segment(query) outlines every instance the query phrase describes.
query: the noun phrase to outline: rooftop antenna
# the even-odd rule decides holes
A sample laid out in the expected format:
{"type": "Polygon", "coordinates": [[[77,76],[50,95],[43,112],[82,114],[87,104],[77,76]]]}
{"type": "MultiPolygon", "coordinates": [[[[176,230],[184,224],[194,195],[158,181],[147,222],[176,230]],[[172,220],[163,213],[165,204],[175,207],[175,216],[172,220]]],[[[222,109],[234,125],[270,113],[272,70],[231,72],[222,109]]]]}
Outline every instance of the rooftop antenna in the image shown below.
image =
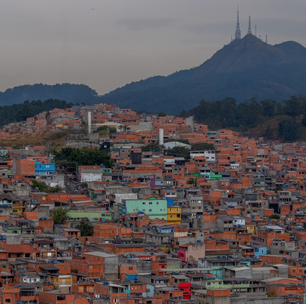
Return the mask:
{"type": "Polygon", "coordinates": [[[252,34],[251,27],[251,17],[249,14],[249,21],[248,34],[252,34]]]}
{"type": "Polygon", "coordinates": [[[257,25],[255,23],[255,35],[257,38],[257,25]]]}
{"type": "Polygon", "coordinates": [[[239,19],[239,4],[237,7],[237,21],[235,35],[235,40],[241,39],[241,33],[239,19]]]}

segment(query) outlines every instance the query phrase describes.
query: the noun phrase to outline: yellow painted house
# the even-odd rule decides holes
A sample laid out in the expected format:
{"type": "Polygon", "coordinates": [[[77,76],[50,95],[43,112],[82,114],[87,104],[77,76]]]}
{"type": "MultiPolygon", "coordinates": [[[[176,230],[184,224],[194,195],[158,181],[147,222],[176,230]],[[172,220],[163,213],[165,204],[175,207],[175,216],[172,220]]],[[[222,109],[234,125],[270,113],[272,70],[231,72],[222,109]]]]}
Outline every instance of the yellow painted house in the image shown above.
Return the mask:
{"type": "Polygon", "coordinates": [[[69,292],[72,285],[72,277],[71,275],[59,274],[50,274],[50,283],[52,284],[58,289],[65,292],[69,292]]]}
{"type": "Polygon", "coordinates": [[[179,206],[168,206],[167,209],[167,221],[170,223],[181,224],[181,207],[179,206]]]}
{"type": "Polygon", "coordinates": [[[13,200],[12,205],[12,212],[16,215],[23,215],[24,209],[26,208],[25,204],[26,202],[27,201],[23,199],[19,199],[17,198],[13,200]]]}
{"type": "Polygon", "coordinates": [[[245,224],[246,229],[247,227],[247,232],[253,235],[255,235],[255,229],[256,225],[253,223],[249,223],[245,224]]]}

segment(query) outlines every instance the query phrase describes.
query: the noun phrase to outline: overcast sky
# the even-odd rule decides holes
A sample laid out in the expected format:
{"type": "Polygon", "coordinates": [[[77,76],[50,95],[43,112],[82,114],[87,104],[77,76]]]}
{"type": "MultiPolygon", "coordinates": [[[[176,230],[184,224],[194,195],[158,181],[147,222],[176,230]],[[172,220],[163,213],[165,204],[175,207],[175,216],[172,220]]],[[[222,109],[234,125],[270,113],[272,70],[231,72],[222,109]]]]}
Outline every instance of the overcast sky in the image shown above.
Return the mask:
{"type": "Polygon", "coordinates": [[[65,82],[86,84],[102,94],[131,82],[157,75],[168,75],[178,70],[191,68],[199,65],[209,58],[218,50],[228,43],[235,31],[237,3],[240,5],[240,19],[242,35],[246,34],[248,26],[248,16],[251,12],[253,29],[257,23],[257,34],[263,36],[268,35],[268,43],[274,44],[289,40],[294,40],[306,46],[306,0],[244,0],[239,2],[231,0],[0,0],[0,37],[1,41],[0,72],[0,91],[18,85],[39,83],[52,84],[65,82]]]}

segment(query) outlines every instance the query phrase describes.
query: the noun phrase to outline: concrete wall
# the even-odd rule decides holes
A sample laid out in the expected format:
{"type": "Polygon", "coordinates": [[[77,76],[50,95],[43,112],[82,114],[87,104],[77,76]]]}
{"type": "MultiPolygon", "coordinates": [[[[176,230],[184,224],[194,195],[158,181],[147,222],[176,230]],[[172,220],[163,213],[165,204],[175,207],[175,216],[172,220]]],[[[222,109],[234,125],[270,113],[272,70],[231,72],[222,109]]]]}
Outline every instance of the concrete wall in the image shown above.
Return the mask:
{"type": "Polygon", "coordinates": [[[188,247],[188,252],[187,250],[186,257],[187,261],[192,262],[197,262],[199,258],[204,258],[205,256],[205,246],[206,245],[198,243],[200,244],[195,244],[188,247]]]}
{"type": "Polygon", "coordinates": [[[265,297],[247,298],[242,298],[238,297],[236,298],[231,298],[231,304],[282,304],[285,302],[286,304],[285,298],[281,297],[265,297]]]}
{"type": "Polygon", "coordinates": [[[6,239],[6,244],[21,244],[21,236],[22,238],[21,234],[7,234],[4,236],[6,239]]]}
{"type": "Polygon", "coordinates": [[[105,279],[112,280],[117,280],[118,278],[118,256],[113,256],[115,257],[109,257],[105,258],[105,262],[104,269],[105,279]]]}
{"type": "Polygon", "coordinates": [[[98,181],[102,181],[102,172],[82,172],[81,177],[81,182],[85,182],[98,181]]]}
{"type": "Polygon", "coordinates": [[[146,131],[152,131],[153,129],[153,127],[152,122],[141,122],[137,125],[132,125],[131,127],[131,131],[133,132],[141,130],[146,131]]]}

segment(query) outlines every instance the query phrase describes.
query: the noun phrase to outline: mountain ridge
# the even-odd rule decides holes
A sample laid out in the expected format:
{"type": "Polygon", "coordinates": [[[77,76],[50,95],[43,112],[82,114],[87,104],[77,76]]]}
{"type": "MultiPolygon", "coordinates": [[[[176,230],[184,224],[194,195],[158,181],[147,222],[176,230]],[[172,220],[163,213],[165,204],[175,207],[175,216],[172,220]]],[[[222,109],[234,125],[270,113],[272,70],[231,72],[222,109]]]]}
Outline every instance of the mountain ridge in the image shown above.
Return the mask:
{"type": "Polygon", "coordinates": [[[101,96],[100,97],[96,91],[85,85],[68,83],[51,85],[39,84],[18,86],[0,93],[0,106],[22,103],[26,101],[55,99],[64,100],[70,103],[78,104],[84,103],[89,105],[97,103],[107,103],[135,110],[156,113],[163,111],[169,114],[179,114],[183,109],[187,110],[196,106],[200,100],[214,101],[223,99],[227,97],[233,97],[239,102],[255,98],[259,100],[272,99],[279,101],[289,98],[294,95],[306,95],[306,87],[303,82],[306,77],[306,48],[295,41],[288,41],[274,45],[267,44],[252,34],[249,34],[224,46],[209,59],[196,67],[175,72],[167,76],[155,76],[142,80],[130,83],[101,96]]]}
{"type": "Polygon", "coordinates": [[[292,41],[284,42],[275,46],[267,44],[250,33],[240,40],[236,40],[220,49],[209,59],[197,67],[187,70],[178,71],[168,76],[157,76],[129,84],[105,94],[101,98],[102,102],[115,104],[122,107],[130,107],[134,109],[156,112],[156,109],[176,114],[181,110],[195,106],[201,99],[210,100],[222,99],[230,96],[236,98],[238,102],[253,98],[262,99],[274,99],[278,101],[288,98],[292,95],[306,94],[306,90],[301,79],[306,77],[306,49],[299,43],[292,41]]]}

